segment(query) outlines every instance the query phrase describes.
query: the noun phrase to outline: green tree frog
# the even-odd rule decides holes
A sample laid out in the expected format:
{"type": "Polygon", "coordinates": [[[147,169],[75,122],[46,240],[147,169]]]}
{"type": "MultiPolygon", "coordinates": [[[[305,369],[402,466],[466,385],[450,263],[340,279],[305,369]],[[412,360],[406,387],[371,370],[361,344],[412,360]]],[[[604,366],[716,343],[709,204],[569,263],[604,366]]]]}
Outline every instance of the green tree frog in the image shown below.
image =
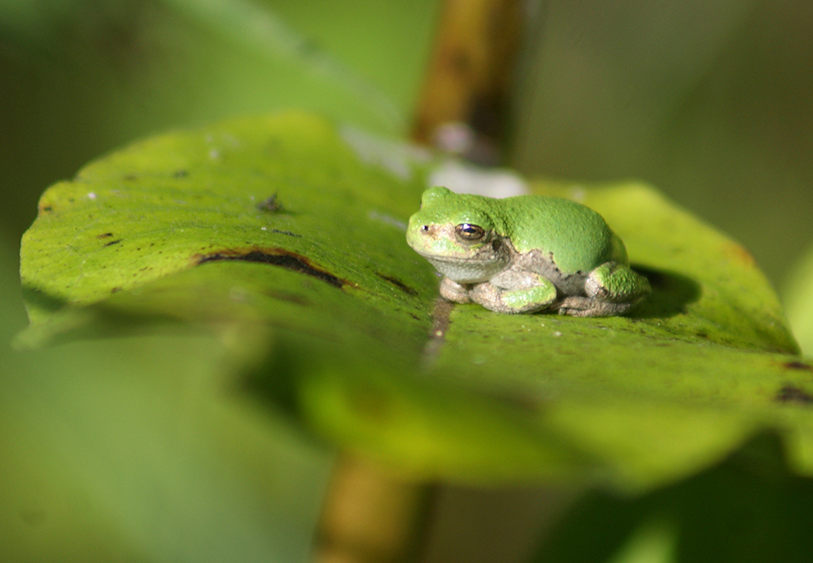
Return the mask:
{"type": "Polygon", "coordinates": [[[441,297],[456,303],[475,303],[498,313],[526,313],[549,311],[580,317],[624,315],[651,291],[647,279],[630,269],[624,244],[598,213],[573,201],[548,196],[530,195],[496,199],[481,196],[455,193],[445,187],[435,187],[423,192],[420,210],[411,217],[407,231],[407,243],[444,275],[440,286],[441,297]]]}

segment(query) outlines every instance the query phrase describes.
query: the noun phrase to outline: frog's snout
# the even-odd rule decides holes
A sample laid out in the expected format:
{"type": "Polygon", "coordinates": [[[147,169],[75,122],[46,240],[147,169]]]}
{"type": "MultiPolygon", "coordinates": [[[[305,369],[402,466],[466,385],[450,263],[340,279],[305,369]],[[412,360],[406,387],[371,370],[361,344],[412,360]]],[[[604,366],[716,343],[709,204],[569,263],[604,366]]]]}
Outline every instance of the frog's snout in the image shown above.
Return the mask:
{"type": "Polygon", "coordinates": [[[436,234],[438,225],[429,222],[425,222],[413,216],[410,220],[407,231],[407,241],[412,247],[421,246],[425,246],[427,238],[433,238],[436,234]]]}
{"type": "Polygon", "coordinates": [[[441,226],[433,223],[419,223],[411,231],[412,237],[416,244],[423,246],[430,244],[430,242],[437,239],[441,230],[441,226]]]}

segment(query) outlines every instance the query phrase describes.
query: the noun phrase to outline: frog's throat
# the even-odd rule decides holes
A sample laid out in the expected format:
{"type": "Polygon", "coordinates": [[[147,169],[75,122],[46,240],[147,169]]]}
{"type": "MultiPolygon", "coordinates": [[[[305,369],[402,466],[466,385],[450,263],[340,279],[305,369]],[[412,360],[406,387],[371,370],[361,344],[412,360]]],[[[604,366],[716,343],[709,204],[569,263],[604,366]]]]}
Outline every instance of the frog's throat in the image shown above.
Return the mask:
{"type": "Polygon", "coordinates": [[[481,283],[487,281],[509,267],[510,260],[503,260],[485,259],[477,257],[462,258],[458,257],[451,258],[419,253],[437,269],[441,274],[458,283],[464,284],[481,283]]]}

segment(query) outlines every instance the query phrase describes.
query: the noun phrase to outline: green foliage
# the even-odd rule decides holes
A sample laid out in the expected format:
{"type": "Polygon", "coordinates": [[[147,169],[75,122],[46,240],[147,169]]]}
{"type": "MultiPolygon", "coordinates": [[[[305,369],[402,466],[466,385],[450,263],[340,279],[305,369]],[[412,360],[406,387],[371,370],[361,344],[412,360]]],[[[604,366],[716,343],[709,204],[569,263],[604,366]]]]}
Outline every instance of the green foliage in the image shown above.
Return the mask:
{"type": "Polygon", "coordinates": [[[591,189],[539,182],[533,190],[573,197],[598,210],[626,241],[633,265],[650,278],[654,295],[628,318],[578,319],[546,315],[512,316],[494,314],[473,305],[449,307],[436,302],[436,278],[430,267],[404,244],[403,223],[416,208],[433,157],[406,146],[375,139],[302,113],[232,121],[196,132],[168,134],[135,145],[86,167],[74,181],[55,185],[43,195],[38,219],[23,241],[21,273],[32,326],[19,340],[28,346],[81,328],[87,334],[113,334],[172,320],[207,325],[233,350],[232,362],[245,392],[289,413],[333,443],[387,462],[406,476],[494,483],[555,478],[607,482],[623,488],[648,487],[685,476],[721,458],[760,427],[782,430],[796,470],[813,470],[813,418],[804,405],[813,400],[807,385],[810,366],[801,362],[772,289],[743,248],[676,208],[648,187],[624,184],[591,189]]]}

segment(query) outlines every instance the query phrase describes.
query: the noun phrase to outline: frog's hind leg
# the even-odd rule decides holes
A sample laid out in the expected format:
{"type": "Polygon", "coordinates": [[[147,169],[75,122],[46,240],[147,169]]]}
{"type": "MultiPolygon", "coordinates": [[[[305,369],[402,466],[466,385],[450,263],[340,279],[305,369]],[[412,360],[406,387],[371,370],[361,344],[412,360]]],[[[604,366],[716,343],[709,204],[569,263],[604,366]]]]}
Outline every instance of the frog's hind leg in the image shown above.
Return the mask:
{"type": "Polygon", "coordinates": [[[625,265],[614,262],[607,262],[592,271],[585,282],[585,289],[586,297],[575,296],[565,298],[559,306],[559,313],[575,316],[604,316],[625,315],[639,301],[651,292],[648,281],[625,265]]]}
{"type": "Polygon", "coordinates": [[[607,301],[615,303],[630,302],[634,303],[650,293],[651,289],[648,280],[625,265],[610,261],[603,264],[592,271],[585,282],[585,291],[588,297],[601,301],[607,301]]]}

